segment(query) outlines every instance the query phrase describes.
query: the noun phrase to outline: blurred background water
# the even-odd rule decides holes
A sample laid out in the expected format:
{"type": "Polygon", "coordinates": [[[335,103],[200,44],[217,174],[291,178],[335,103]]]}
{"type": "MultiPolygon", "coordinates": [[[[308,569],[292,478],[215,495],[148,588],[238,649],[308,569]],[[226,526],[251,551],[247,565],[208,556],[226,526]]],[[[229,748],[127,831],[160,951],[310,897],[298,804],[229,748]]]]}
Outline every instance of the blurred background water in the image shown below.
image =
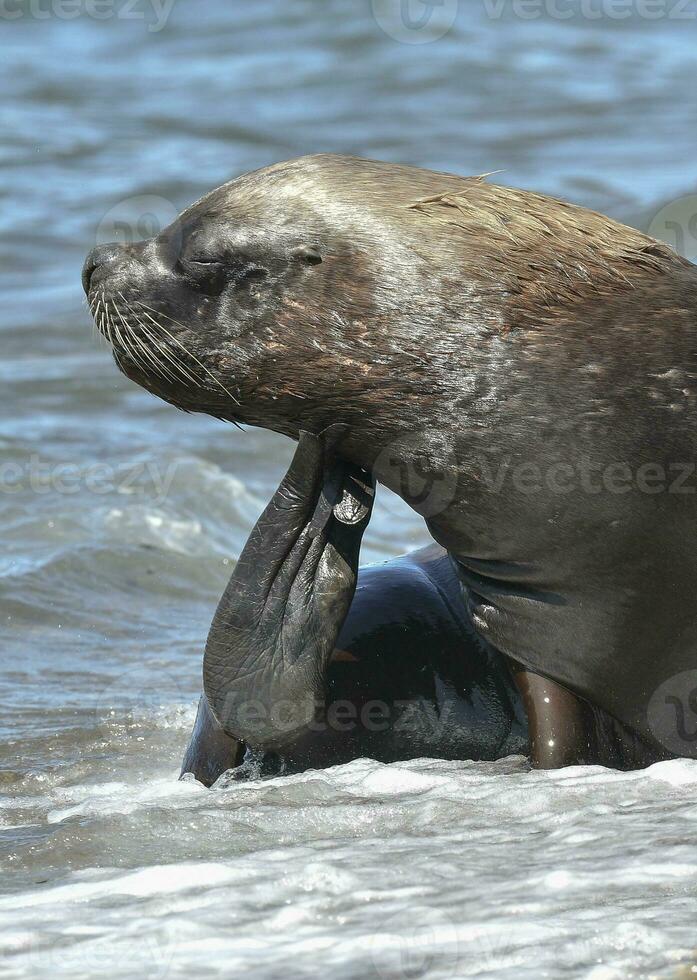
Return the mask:
{"type": "MultiPolygon", "coordinates": [[[[494,179],[566,197],[662,235],[694,259],[697,250],[697,98],[697,9],[682,0],[374,0],[4,0],[0,6],[2,140],[0,144],[0,514],[4,547],[0,556],[0,868],[0,973],[17,976],[144,977],[207,975],[379,977],[616,977],[689,975],[690,950],[697,945],[696,764],[677,761],[631,776],[591,769],[532,775],[521,759],[492,764],[421,762],[386,767],[366,760],[318,774],[207,791],[175,780],[200,686],[201,647],[217,600],[251,525],[268,498],[293,448],[279,437],[179,413],[124,380],[92,333],[78,278],[83,257],[96,241],[148,236],[204,191],[244,170],[308,152],[337,150],[469,174],[504,170],[494,179]]],[[[365,558],[393,555],[426,540],[419,519],[384,492],[366,539],[365,558]]]]}

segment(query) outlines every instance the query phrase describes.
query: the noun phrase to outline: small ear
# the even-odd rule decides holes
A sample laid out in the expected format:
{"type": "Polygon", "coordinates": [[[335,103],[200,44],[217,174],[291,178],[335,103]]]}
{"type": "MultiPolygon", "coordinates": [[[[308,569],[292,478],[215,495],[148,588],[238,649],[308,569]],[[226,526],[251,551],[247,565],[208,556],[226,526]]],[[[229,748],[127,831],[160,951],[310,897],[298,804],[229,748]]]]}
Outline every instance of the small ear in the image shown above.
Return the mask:
{"type": "Polygon", "coordinates": [[[316,265],[322,263],[323,257],[317,246],[305,245],[299,245],[291,250],[291,257],[301,262],[311,265],[316,265]]]}

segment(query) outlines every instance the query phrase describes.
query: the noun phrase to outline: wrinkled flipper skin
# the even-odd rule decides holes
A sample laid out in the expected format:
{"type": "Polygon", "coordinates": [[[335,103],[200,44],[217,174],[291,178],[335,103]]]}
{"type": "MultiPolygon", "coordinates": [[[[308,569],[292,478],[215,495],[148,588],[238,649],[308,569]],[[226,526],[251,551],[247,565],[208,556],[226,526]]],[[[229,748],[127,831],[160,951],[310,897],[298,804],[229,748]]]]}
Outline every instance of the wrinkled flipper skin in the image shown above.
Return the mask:
{"type": "Polygon", "coordinates": [[[220,602],[211,627],[204,656],[204,692],[213,717],[224,733],[256,749],[281,750],[312,722],[322,700],[327,666],[355,591],[361,538],[370,518],[374,496],[372,480],[362,469],[341,460],[335,452],[346,430],[341,426],[332,426],[319,435],[303,432],[288,472],[252,532],[220,602]]]}

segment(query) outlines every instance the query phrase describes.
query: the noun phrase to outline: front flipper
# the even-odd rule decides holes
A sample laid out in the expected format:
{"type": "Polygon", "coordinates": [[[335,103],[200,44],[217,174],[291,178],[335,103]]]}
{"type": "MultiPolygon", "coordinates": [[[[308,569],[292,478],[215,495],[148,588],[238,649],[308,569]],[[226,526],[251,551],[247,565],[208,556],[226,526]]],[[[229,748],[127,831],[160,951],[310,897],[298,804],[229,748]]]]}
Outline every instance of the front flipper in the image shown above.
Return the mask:
{"type": "Polygon", "coordinates": [[[226,734],[215,719],[205,696],[200,697],[194,728],[182,762],[181,776],[191,772],[199,782],[209,788],[226,771],[240,765],[244,756],[244,744],[226,734]]]}
{"type": "Polygon", "coordinates": [[[318,436],[303,432],[289,470],[249,537],[214,617],[204,655],[204,692],[213,715],[225,733],[256,748],[281,748],[312,722],[322,702],[326,669],[355,590],[361,538],[369,520],[374,496],[373,482],[364,471],[335,457],[335,448],[346,430],[334,425],[318,436]]]}

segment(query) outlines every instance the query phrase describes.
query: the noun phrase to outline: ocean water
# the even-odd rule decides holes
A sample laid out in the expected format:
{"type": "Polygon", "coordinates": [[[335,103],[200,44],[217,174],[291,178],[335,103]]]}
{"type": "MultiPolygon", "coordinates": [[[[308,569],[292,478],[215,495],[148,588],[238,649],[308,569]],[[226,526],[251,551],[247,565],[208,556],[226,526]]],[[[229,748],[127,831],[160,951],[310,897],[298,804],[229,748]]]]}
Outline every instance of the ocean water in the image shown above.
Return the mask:
{"type": "MultiPolygon", "coordinates": [[[[204,191],[240,171],[313,150],[350,152],[466,173],[505,170],[494,179],[565,196],[664,236],[693,259],[697,254],[697,114],[694,4],[664,3],[662,17],[642,16],[638,0],[621,19],[612,0],[539,4],[538,18],[514,0],[398,4],[353,0],[120,2],[64,7],[56,0],[7,1],[0,10],[2,121],[0,148],[0,518],[4,544],[0,557],[0,976],[132,978],[206,976],[379,978],[450,977],[688,977],[697,971],[697,763],[678,760],[626,775],[593,767],[534,774],[519,757],[491,764],[421,760],[387,766],[370,760],[285,778],[204,788],[176,778],[200,689],[201,650],[215,605],[249,530],[273,489],[293,449],[278,436],[179,413],[123,379],[91,330],[78,279],[83,257],[96,241],[149,235],[204,191]]],[[[363,549],[366,560],[397,554],[428,540],[418,517],[383,491],[363,549]]]]}

